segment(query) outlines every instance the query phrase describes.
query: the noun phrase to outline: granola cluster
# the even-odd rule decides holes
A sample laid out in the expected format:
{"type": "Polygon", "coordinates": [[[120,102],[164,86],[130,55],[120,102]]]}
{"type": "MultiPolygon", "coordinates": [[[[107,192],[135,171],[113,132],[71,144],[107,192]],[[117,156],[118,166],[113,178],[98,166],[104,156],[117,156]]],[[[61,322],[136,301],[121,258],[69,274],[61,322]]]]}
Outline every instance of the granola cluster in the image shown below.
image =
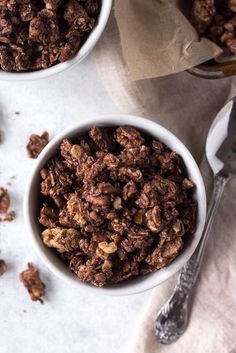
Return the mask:
{"type": "Polygon", "coordinates": [[[47,163],[40,173],[41,179],[41,206],[39,221],[43,227],[42,240],[46,246],[54,249],[68,264],[70,269],[75,272],[79,280],[91,283],[96,286],[120,282],[132,277],[149,273],[166,266],[181,252],[186,238],[194,234],[195,230],[197,208],[192,196],[194,188],[193,183],[186,177],[180,156],[158,140],[151,139],[132,127],[125,126],[116,128],[104,128],[92,127],[87,134],[72,141],[65,139],[61,143],[59,153],[47,163]]]}
{"type": "Polygon", "coordinates": [[[60,62],[66,61],[75,55],[93,28],[100,10],[100,0],[0,0],[0,69],[7,71],[14,71],[18,72],[25,71],[44,69],[60,62]]]}
{"type": "Polygon", "coordinates": [[[0,277],[3,276],[7,269],[7,266],[4,260],[2,259],[0,259],[0,277]]]}
{"type": "Polygon", "coordinates": [[[47,144],[48,144],[49,140],[49,135],[47,131],[45,131],[41,136],[36,134],[32,134],[30,137],[26,147],[29,157],[33,159],[37,158],[40,153],[47,144]]]}
{"type": "Polygon", "coordinates": [[[0,188],[0,214],[6,214],[10,205],[10,198],[8,194],[7,190],[1,187],[0,188]]]}
{"type": "Polygon", "coordinates": [[[216,43],[223,48],[226,54],[236,54],[236,37],[235,33],[236,29],[236,0],[224,0],[220,1],[212,0],[194,0],[192,12],[192,22],[195,27],[200,34],[205,36],[216,43]]]}
{"type": "Polygon", "coordinates": [[[39,271],[32,263],[28,263],[28,268],[19,274],[20,280],[24,286],[27,290],[33,302],[34,301],[39,301],[43,304],[42,296],[43,297],[45,293],[45,286],[43,282],[41,281],[39,271]]]}
{"type": "Polygon", "coordinates": [[[10,203],[10,197],[7,190],[2,187],[0,187],[0,222],[10,222],[14,220],[16,216],[15,211],[9,211],[10,203]]]}

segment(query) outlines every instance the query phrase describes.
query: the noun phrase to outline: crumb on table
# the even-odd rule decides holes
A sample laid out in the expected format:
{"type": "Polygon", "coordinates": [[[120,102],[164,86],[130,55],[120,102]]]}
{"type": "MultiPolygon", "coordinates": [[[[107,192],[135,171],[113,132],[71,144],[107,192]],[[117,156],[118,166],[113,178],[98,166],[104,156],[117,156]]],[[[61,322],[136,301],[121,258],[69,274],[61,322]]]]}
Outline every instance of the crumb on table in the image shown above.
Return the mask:
{"type": "Polygon", "coordinates": [[[40,276],[39,270],[31,263],[28,263],[28,269],[20,273],[19,277],[24,286],[27,290],[31,297],[32,301],[39,301],[43,304],[42,296],[43,297],[45,293],[45,286],[43,282],[41,281],[40,276]]]}
{"type": "Polygon", "coordinates": [[[8,209],[10,205],[10,198],[8,193],[7,190],[2,187],[0,187],[0,214],[4,214],[7,213],[8,209]]]}
{"type": "Polygon", "coordinates": [[[0,277],[6,272],[7,268],[7,266],[4,260],[2,259],[0,259],[0,277]]]}
{"type": "Polygon", "coordinates": [[[36,134],[32,134],[29,139],[29,141],[26,147],[29,157],[34,159],[37,158],[40,153],[47,144],[48,144],[49,140],[49,135],[47,131],[45,131],[41,136],[36,134]]]}

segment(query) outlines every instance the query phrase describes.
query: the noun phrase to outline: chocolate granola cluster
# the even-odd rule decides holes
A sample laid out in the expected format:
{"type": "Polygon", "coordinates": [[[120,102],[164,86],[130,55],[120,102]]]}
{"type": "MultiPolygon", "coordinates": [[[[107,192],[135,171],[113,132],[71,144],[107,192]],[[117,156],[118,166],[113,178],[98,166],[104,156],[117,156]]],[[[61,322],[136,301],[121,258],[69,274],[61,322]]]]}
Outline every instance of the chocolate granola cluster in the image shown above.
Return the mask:
{"type": "Polygon", "coordinates": [[[7,71],[23,71],[45,69],[57,63],[66,61],[74,56],[79,49],[94,26],[100,10],[100,0],[0,0],[0,69],[7,71]]]}
{"type": "Polygon", "coordinates": [[[16,215],[15,211],[9,211],[10,203],[10,197],[7,190],[1,187],[0,188],[0,222],[10,222],[14,220],[16,216],[16,215]]]}
{"type": "Polygon", "coordinates": [[[75,141],[64,139],[60,146],[60,152],[48,162],[41,172],[41,185],[42,205],[38,221],[43,225],[42,238],[45,245],[54,249],[68,264],[80,280],[98,286],[123,281],[128,278],[153,272],[168,265],[182,250],[185,239],[194,233],[196,221],[196,205],[192,196],[194,185],[185,175],[180,156],[159,141],[143,135],[133,127],[104,128],[92,127],[85,136],[80,137],[75,141]]]}
{"type": "Polygon", "coordinates": [[[43,304],[43,300],[42,298],[45,294],[45,286],[40,277],[40,274],[38,268],[33,265],[32,263],[28,263],[28,268],[20,273],[19,277],[24,286],[27,290],[30,296],[32,301],[40,301],[42,305],[43,304]]]}
{"type": "Polygon", "coordinates": [[[49,135],[47,131],[45,131],[42,135],[32,134],[30,137],[26,147],[29,157],[33,159],[37,158],[46,145],[48,144],[49,140],[49,135]]]}
{"type": "Polygon", "coordinates": [[[194,0],[192,14],[192,22],[199,33],[200,34],[205,36],[216,43],[224,49],[227,54],[236,54],[236,0],[223,0],[219,1],[215,0],[194,0]]]}
{"type": "Polygon", "coordinates": [[[0,259],[0,277],[3,276],[7,269],[7,266],[4,260],[2,259],[0,259]]]}

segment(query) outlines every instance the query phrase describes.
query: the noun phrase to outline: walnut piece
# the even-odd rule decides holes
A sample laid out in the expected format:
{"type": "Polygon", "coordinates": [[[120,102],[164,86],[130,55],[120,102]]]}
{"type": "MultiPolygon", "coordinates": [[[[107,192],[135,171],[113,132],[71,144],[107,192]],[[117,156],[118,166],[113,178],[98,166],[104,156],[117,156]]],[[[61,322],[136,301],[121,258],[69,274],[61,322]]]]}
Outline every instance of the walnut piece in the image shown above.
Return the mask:
{"type": "Polygon", "coordinates": [[[124,126],[125,127],[120,127],[116,130],[115,137],[117,141],[122,147],[126,148],[130,148],[140,146],[143,144],[144,140],[141,135],[139,131],[132,127],[128,127],[124,126]]]}
{"type": "Polygon", "coordinates": [[[73,251],[79,248],[79,243],[80,239],[78,231],[72,228],[67,229],[59,227],[55,227],[57,228],[51,228],[47,229],[42,232],[42,239],[44,243],[47,247],[52,247],[56,249],[57,251],[61,253],[66,252],[73,251]]]}
{"type": "Polygon", "coordinates": [[[193,188],[194,186],[193,182],[187,178],[184,178],[182,184],[182,186],[183,190],[187,190],[193,188]]]}
{"type": "Polygon", "coordinates": [[[113,204],[114,209],[118,210],[122,208],[122,201],[121,197],[117,196],[114,201],[113,204]]]}
{"type": "Polygon", "coordinates": [[[117,251],[117,247],[115,243],[114,242],[108,243],[105,241],[98,243],[99,248],[103,250],[106,254],[112,254],[117,251]]]}

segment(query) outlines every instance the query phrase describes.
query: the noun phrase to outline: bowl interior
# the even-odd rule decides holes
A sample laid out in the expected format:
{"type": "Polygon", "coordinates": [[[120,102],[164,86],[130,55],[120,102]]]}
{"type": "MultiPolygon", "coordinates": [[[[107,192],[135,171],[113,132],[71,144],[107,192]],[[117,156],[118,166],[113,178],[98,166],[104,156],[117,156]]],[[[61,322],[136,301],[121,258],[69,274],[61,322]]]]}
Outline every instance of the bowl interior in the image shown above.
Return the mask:
{"type": "Polygon", "coordinates": [[[200,239],[205,222],[206,210],[206,200],[204,184],[200,172],[196,163],[187,148],[169,131],[157,124],[147,119],[131,116],[113,116],[109,115],[95,118],[87,119],[64,131],[53,139],[44,149],[36,161],[35,165],[31,174],[25,196],[25,200],[24,209],[26,225],[40,256],[50,269],[61,278],[83,289],[88,289],[97,293],[113,295],[125,295],[137,293],[153,287],[163,282],[180,269],[190,257],[195,249],[200,239]],[[101,126],[114,126],[131,125],[156,138],[163,142],[173,150],[180,154],[185,164],[189,178],[196,184],[196,191],[194,197],[198,204],[197,230],[194,236],[185,243],[185,247],[181,254],[170,264],[166,267],[154,273],[128,280],[120,284],[98,288],[86,283],[82,283],[77,280],[76,275],[72,273],[59,257],[50,249],[43,245],[40,235],[42,229],[38,221],[37,217],[39,210],[40,181],[39,172],[48,160],[56,154],[62,139],[66,137],[72,139],[88,130],[92,125],[101,126]]]}

